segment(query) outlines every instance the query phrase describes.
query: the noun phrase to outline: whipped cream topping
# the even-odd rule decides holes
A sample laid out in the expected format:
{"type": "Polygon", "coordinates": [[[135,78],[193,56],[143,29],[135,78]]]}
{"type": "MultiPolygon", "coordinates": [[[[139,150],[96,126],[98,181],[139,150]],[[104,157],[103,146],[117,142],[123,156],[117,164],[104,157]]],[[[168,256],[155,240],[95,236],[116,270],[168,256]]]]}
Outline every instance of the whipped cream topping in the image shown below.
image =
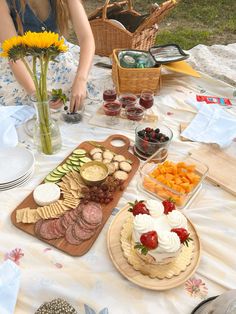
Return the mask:
{"type": "Polygon", "coordinates": [[[180,212],[177,210],[173,210],[172,212],[168,213],[167,217],[169,225],[172,227],[170,228],[183,228],[187,229],[187,220],[185,216],[180,212]]]}
{"type": "Polygon", "coordinates": [[[178,251],[181,245],[180,240],[177,234],[173,232],[166,231],[164,232],[159,232],[158,235],[158,247],[154,250],[151,251],[150,254],[154,254],[160,252],[158,253],[166,252],[170,253],[178,251]]]}
{"type": "Polygon", "coordinates": [[[161,216],[164,212],[164,208],[161,202],[154,200],[149,200],[145,202],[146,206],[149,211],[150,215],[155,218],[157,218],[161,216]]]}
{"type": "MultiPolygon", "coordinates": [[[[154,227],[154,222],[153,218],[149,215],[143,214],[145,215],[140,214],[136,216],[135,215],[134,222],[134,231],[136,231],[141,237],[141,234],[150,231],[152,231],[154,227]]],[[[137,239],[138,241],[140,240],[138,239],[137,239]]]]}

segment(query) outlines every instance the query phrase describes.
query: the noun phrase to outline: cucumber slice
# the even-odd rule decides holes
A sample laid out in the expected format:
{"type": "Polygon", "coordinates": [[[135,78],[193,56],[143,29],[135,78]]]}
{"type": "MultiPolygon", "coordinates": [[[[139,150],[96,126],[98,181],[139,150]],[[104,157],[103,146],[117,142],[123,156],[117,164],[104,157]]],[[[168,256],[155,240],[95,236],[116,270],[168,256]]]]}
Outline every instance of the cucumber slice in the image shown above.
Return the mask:
{"type": "Polygon", "coordinates": [[[52,175],[63,176],[64,174],[63,172],[63,174],[56,169],[54,169],[50,174],[52,175]]]}
{"type": "Polygon", "coordinates": [[[72,161],[78,161],[80,159],[77,157],[73,156],[69,156],[68,159],[72,161]]]}
{"type": "Polygon", "coordinates": [[[86,163],[92,161],[90,158],[86,157],[83,157],[79,159],[81,163],[86,163]]]}
{"type": "Polygon", "coordinates": [[[61,174],[55,174],[54,172],[50,172],[49,175],[56,178],[61,178],[61,176],[65,175],[60,173],[61,174]]]}
{"type": "Polygon", "coordinates": [[[80,162],[78,161],[71,161],[73,167],[74,166],[79,166],[80,164],[80,162]]]}
{"type": "Polygon", "coordinates": [[[77,149],[73,151],[73,154],[78,155],[84,155],[88,152],[86,150],[82,149],[77,149]]]}
{"type": "Polygon", "coordinates": [[[74,170],[73,169],[73,166],[71,165],[69,165],[67,166],[70,171],[74,170]]]}
{"type": "Polygon", "coordinates": [[[63,164],[62,167],[64,170],[68,172],[70,169],[69,169],[67,164],[63,164]]]}
{"type": "Polygon", "coordinates": [[[67,159],[66,162],[67,165],[71,165],[72,166],[73,165],[71,160],[67,159]]]}
{"type": "Polygon", "coordinates": [[[72,166],[73,170],[76,170],[74,171],[79,172],[79,170],[77,166],[72,166]]]}
{"type": "Polygon", "coordinates": [[[45,179],[45,181],[50,182],[55,182],[53,183],[59,182],[61,178],[59,177],[54,177],[49,174],[45,179]]]}
{"type": "Polygon", "coordinates": [[[65,174],[69,171],[67,170],[65,170],[62,166],[58,166],[57,169],[57,170],[63,174],[65,174]]]}

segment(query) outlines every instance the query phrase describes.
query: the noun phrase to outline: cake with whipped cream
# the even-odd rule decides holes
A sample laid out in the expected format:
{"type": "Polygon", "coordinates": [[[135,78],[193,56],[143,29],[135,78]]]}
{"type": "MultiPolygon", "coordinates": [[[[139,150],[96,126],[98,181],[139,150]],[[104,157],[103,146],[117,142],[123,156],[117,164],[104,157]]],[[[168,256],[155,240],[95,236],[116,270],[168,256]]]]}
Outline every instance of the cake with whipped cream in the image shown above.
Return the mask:
{"type": "Polygon", "coordinates": [[[145,201],[137,201],[133,204],[130,203],[131,207],[129,210],[134,214],[133,224],[132,241],[136,252],[140,257],[148,263],[155,264],[165,264],[174,260],[180,254],[183,245],[188,245],[188,242],[192,240],[188,231],[187,220],[185,216],[179,211],[175,207],[174,203],[170,201],[165,201],[161,202],[154,200],[149,200],[145,201]]]}

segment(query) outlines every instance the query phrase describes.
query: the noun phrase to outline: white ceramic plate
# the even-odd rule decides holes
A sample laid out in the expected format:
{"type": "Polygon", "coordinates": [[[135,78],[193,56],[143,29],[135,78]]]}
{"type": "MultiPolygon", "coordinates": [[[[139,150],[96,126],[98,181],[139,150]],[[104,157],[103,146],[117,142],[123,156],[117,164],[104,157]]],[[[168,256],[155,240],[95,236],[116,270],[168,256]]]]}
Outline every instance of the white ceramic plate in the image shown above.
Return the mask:
{"type": "Polygon", "coordinates": [[[0,184],[3,184],[14,183],[14,181],[18,180],[22,177],[26,175],[34,165],[34,157],[32,153],[27,149],[22,147],[14,147],[16,148],[11,148],[1,149],[0,152],[0,184]]]}
{"type": "Polygon", "coordinates": [[[32,176],[33,175],[33,171],[23,179],[17,183],[7,186],[3,188],[4,187],[0,187],[0,192],[3,191],[9,190],[14,188],[17,187],[18,187],[28,182],[32,176]]]}
{"type": "Polygon", "coordinates": [[[122,29],[126,30],[125,26],[120,22],[114,19],[109,19],[110,22],[115,25],[122,29]]]}
{"type": "Polygon", "coordinates": [[[34,169],[34,168],[35,167],[31,168],[31,170],[26,173],[27,174],[23,176],[17,180],[11,182],[6,184],[0,184],[0,190],[3,189],[13,186],[23,181],[33,173],[34,169]]]}

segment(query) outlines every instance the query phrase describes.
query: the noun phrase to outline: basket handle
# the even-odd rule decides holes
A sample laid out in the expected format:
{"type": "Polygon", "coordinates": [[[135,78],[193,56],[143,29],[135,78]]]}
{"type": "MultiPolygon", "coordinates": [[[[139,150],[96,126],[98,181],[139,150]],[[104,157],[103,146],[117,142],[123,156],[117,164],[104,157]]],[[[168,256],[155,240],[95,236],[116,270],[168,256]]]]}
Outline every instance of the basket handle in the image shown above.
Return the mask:
{"type": "Polygon", "coordinates": [[[152,13],[150,15],[136,30],[135,33],[139,33],[143,31],[145,29],[153,27],[157,27],[155,25],[160,23],[164,17],[168,14],[171,9],[172,9],[177,5],[178,1],[176,0],[168,0],[164,2],[152,13]]]}
{"type": "MultiPolygon", "coordinates": [[[[107,10],[109,6],[114,6],[115,2],[114,4],[109,4],[110,2],[110,0],[106,0],[103,8],[102,15],[102,20],[104,21],[107,17],[107,10]]],[[[128,5],[128,9],[131,10],[133,9],[133,0],[127,0],[125,1],[120,2],[116,3],[122,5],[124,4],[127,4],[128,5]]]]}

